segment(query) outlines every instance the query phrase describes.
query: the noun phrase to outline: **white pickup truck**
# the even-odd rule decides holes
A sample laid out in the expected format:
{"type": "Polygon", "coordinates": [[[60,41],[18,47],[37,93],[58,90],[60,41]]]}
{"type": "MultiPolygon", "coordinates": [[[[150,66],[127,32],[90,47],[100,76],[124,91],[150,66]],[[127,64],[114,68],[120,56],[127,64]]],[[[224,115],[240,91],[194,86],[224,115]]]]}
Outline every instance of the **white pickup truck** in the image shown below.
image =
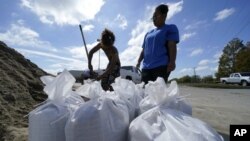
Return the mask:
{"type": "Polygon", "coordinates": [[[120,74],[121,78],[122,78],[126,79],[131,80],[135,83],[137,83],[135,84],[141,83],[141,72],[137,67],[131,66],[122,66],[120,70],[120,74]]]}
{"type": "MultiPolygon", "coordinates": [[[[122,78],[126,79],[131,80],[135,83],[137,83],[135,84],[141,83],[141,71],[137,68],[134,66],[121,66],[120,70],[120,74],[121,78],[122,78]]],[[[83,71],[77,70],[69,70],[70,73],[75,77],[77,82],[82,82],[84,78],[85,79],[87,79],[91,76],[90,75],[88,70],[83,71]]],[[[103,73],[105,71],[102,69],[100,70],[94,70],[95,72],[99,74],[99,75],[103,73]]]]}
{"type": "Polygon", "coordinates": [[[234,73],[230,74],[230,77],[228,77],[220,78],[220,82],[226,84],[241,84],[242,86],[246,86],[250,84],[250,72],[243,72],[241,73],[234,73]]]}

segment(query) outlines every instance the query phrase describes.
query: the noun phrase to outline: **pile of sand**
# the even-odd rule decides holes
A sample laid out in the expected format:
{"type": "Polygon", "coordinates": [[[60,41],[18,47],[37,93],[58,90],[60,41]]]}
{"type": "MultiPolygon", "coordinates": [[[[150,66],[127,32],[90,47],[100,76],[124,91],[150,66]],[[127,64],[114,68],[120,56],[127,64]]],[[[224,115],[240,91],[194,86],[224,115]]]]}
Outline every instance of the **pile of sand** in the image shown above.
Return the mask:
{"type": "Polygon", "coordinates": [[[42,76],[47,74],[36,65],[29,60],[24,58],[25,57],[13,49],[9,47],[4,43],[0,41],[0,140],[10,141],[17,140],[27,140],[27,136],[28,118],[23,116],[28,114],[34,108],[34,104],[35,105],[46,99],[46,96],[43,91],[43,85],[39,78],[42,76]]]}

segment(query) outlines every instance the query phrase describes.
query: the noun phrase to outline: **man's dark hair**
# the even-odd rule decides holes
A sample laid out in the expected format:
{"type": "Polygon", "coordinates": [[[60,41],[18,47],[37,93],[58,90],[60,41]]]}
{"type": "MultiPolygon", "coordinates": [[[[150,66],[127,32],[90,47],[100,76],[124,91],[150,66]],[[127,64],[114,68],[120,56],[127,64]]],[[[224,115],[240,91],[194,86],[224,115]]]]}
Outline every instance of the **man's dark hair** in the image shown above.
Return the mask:
{"type": "Polygon", "coordinates": [[[158,6],[157,5],[156,10],[157,10],[162,14],[167,15],[169,8],[168,10],[168,5],[162,4],[158,6]]]}
{"type": "Polygon", "coordinates": [[[114,41],[115,41],[115,37],[113,32],[105,28],[106,29],[102,32],[101,39],[101,40],[103,44],[108,46],[113,45],[114,41]]]}

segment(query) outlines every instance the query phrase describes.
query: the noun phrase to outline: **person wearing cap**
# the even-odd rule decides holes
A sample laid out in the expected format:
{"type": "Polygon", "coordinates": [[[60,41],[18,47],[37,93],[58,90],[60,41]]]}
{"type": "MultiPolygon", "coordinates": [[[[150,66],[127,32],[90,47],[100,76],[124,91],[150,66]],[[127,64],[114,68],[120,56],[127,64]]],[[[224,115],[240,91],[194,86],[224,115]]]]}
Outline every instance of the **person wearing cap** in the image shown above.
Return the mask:
{"type": "Polygon", "coordinates": [[[101,83],[102,87],[105,91],[108,90],[112,91],[113,89],[111,85],[114,82],[115,78],[120,76],[120,61],[118,51],[116,47],[114,46],[115,38],[113,32],[107,29],[104,29],[103,33],[102,31],[101,38],[100,43],[99,43],[90,50],[88,58],[89,59],[88,66],[90,73],[93,73],[93,67],[91,63],[93,54],[99,50],[100,49],[102,49],[106,55],[109,61],[109,62],[103,74],[97,77],[97,80],[101,80],[101,83]]]}
{"type": "Polygon", "coordinates": [[[177,26],[173,24],[165,24],[166,19],[167,17],[168,9],[168,5],[162,4],[155,8],[152,19],[154,24],[155,28],[146,33],[143,43],[141,52],[136,66],[139,68],[142,60],[143,60],[142,75],[142,81],[146,84],[150,81],[155,81],[158,77],[162,77],[165,81],[167,83],[170,73],[175,69],[176,65],[176,57],[177,51],[176,47],[178,42],[179,42],[179,32],[177,26]]]}

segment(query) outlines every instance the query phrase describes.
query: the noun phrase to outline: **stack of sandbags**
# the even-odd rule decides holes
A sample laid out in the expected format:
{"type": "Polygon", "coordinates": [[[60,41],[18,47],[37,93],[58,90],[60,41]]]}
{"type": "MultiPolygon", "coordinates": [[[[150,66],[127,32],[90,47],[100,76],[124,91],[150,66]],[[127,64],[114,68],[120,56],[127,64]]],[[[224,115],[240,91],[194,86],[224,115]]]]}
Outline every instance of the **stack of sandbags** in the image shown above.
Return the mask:
{"type": "Polygon", "coordinates": [[[100,82],[96,81],[88,81],[82,86],[75,91],[80,95],[90,99],[89,101],[85,103],[73,113],[70,119],[69,119],[65,128],[66,137],[66,141],[84,141],[82,140],[91,141],[127,141],[128,137],[128,128],[131,121],[135,118],[136,114],[136,108],[139,109],[139,103],[142,98],[140,96],[143,92],[141,86],[136,86],[132,81],[124,80],[126,79],[117,78],[114,84],[112,84],[114,90],[113,92],[107,91],[103,91],[100,82]]]}

